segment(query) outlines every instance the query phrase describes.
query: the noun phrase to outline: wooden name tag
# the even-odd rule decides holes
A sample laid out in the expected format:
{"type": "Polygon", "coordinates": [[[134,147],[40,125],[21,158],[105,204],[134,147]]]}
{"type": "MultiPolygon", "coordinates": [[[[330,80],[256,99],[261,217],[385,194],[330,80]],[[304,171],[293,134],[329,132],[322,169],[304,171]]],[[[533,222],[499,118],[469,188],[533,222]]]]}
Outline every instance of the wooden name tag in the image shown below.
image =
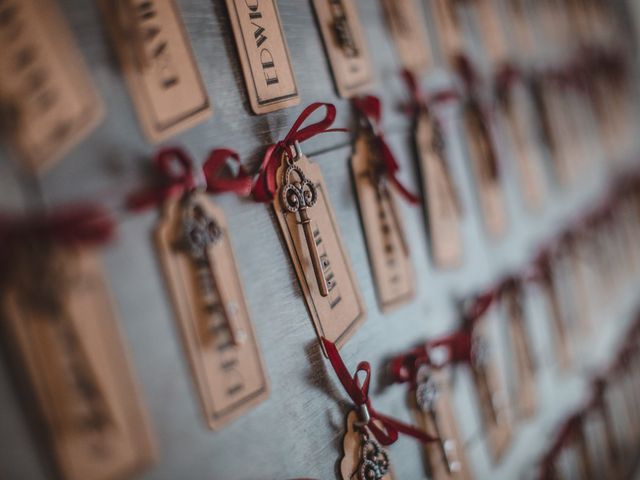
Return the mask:
{"type": "Polygon", "coordinates": [[[363,30],[354,0],[314,0],[313,3],[326,50],[330,61],[336,87],[339,95],[344,98],[349,98],[367,89],[373,81],[373,71],[363,30]]]}
{"type": "Polygon", "coordinates": [[[394,42],[401,63],[403,67],[417,74],[423,73],[429,66],[431,61],[429,41],[425,25],[425,19],[420,5],[414,0],[381,0],[385,15],[385,19],[394,42]]]}
{"type": "Polygon", "coordinates": [[[49,167],[95,128],[103,116],[102,106],[79,52],[57,6],[52,0],[5,0],[0,3],[0,36],[3,40],[0,52],[0,106],[8,137],[17,154],[31,171],[37,171],[49,167]]]}
{"type": "Polygon", "coordinates": [[[13,269],[2,297],[8,334],[31,388],[35,405],[43,417],[54,460],[63,478],[71,480],[126,478],[154,462],[155,452],[148,423],[134,379],[99,262],[92,252],[49,247],[41,242],[34,248],[25,248],[14,258],[13,269]]]}
{"type": "Polygon", "coordinates": [[[418,155],[419,168],[426,205],[424,209],[429,232],[429,238],[431,254],[434,264],[440,268],[451,268],[461,264],[463,253],[463,242],[461,228],[461,222],[462,210],[458,193],[455,187],[447,161],[445,140],[443,131],[437,119],[431,117],[427,112],[422,112],[418,118],[416,126],[415,138],[418,155]]]}
{"type": "Polygon", "coordinates": [[[156,232],[158,253],[161,261],[203,409],[206,423],[216,431],[266,399],[269,394],[268,381],[246,303],[229,236],[224,212],[207,199],[205,195],[195,193],[164,203],[164,213],[156,232]]]}
{"type": "Polygon", "coordinates": [[[441,440],[423,445],[424,447],[431,480],[471,480],[472,478],[452,404],[452,397],[449,385],[449,375],[441,370],[433,370],[423,366],[417,371],[416,388],[410,392],[410,404],[418,425],[427,434],[441,440]]]}
{"type": "Polygon", "coordinates": [[[292,261],[311,317],[319,340],[322,336],[340,348],[365,320],[366,314],[364,304],[339,233],[339,228],[328,197],[326,188],[319,166],[310,162],[304,154],[294,161],[285,155],[277,173],[277,193],[272,204],[292,261]]]}
{"type": "Polygon", "coordinates": [[[154,143],[162,141],[207,119],[212,111],[207,92],[199,71],[186,31],[174,0],[101,0],[101,5],[141,124],[147,138],[154,143]]]}
{"type": "Polygon", "coordinates": [[[492,136],[483,114],[475,101],[470,101],[465,109],[464,120],[469,142],[470,154],[482,213],[487,231],[493,237],[501,236],[505,231],[507,224],[507,214],[505,208],[504,198],[500,183],[500,175],[498,162],[492,136]]]}
{"type": "Polygon", "coordinates": [[[226,0],[227,6],[244,75],[247,90],[252,110],[258,115],[297,105],[300,99],[291,60],[277,8],[276,0],[226,0]]]}
{"type": "Polygon", "coordinates": [[[415,278],[401,216],[396,203],[396,194],[385,180],[379,176],[380,166],[374,152],[369,146],[370,139],[367,134],[359,134],[351,161],[352,174],[356,189],[361,221],[363,226],[370,262],[372,268],[378,300],[381,309],[384,313],[409,301],[415,296],[415,278]]]}

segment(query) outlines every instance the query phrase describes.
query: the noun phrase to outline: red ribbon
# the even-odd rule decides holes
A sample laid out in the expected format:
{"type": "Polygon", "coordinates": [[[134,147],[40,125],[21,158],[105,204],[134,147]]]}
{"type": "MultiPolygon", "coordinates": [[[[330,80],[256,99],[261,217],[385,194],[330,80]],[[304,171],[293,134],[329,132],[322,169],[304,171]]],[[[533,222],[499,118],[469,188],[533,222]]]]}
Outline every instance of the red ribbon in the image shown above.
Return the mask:
{"type": "Polygon", "coordinates": [[[367,427],[378,441],[385,446],[391,445],[397,440],[399,433],[405,434],[418,440],[423,443],[427,443],[439,440],[416,428],[380,413],[373,408],[369,395],[369,389],[371,374],[371,368],[369,363],[365,361],[359,363],[355,374],[351,376],[341,357],[337,348],[333,343],[323,338],[323,343],[331,364],[343,387],[353,402],[358,407],[365,406],[372,420],[377,420],[385,428],[380,428],[375,421],[368,422],[367,427]],[[364,372],[365,377],[361,385],[358,375],[359,372],[364,372]]]}
{"type": "Polygon", "coordinates": [[[380,99],[374,96],[369,95],[353,99],[353,104],[358,113],[369,122],[370,132],[373,136],[374,143],[382,161],[383,170],[390,182],[395,186],[398,191],[410,204],[417,205],[420,201],[420,197],[411,192],[402,184],[397,175],[400,170],[400,167],[396,160],[394,155],[387,143],[381,130],[382,105],[380,99]]]}
{"type": "Polygon", "coordinates": [[[294,148],[296,142],[301,143],[319,134],[333,132],[344,132],[348,130],[341,128],[330,128],[334,121],[337,113],[336,108],[333,104],[317,102],[306,107],[296,120],[284,139],[268,147],[260,167],[258,176],[252,190],[254,199],[259,202],[267,202],[272,201],[276,190],[276,173],[284,154],[288,154],[291,158],[295,158],[296,154],[294,148]],[[317,122],[302,128],[302,126],[311,115],[323,107],[327,109],[324,118],[317,122]]]}
{"type": "Polygon", "coordinates": [[[435,93],[428,97],[424,94],[414,73],[410,70],[404,69],[402,75],[411,99],[411,106],[410,111],[414,114],[418,113],[421,109],[428,109],[429,105],[442,103],[459,99],[460,95],[456,90],[444,88],[437,91],[435,93]]]}
{"type": "Polygon", "coordinates": [[[115,236],[116,224],[109,212],[99,205],[92,204],[67,206],[45,214],[37,214],[22,218],[5,215],[0,215],[0,246],[4,254],[11,242],[20,242],[29,237],[46,239],[60,244],[73,246],[92,247],[105,244],[115,236]]]}
{"type": "MultiPolygon", "coordinates": [[[[181,195],[197,187],[193,161],[188,153],[180,147],[167,147],[158,151],[153,160],[153,165],[162,180],[162,185],[152,187],[144,189],[129,196],[126,201],[127,208],[134,211],[139,211],[162,203],[170,198],[181,195]]],[[[212,151],[202,167],[206,186],[206,191],[212,193],[220,193],[233,192],[240,196],[248,196],[251,190],[252,180],[240,162],[240,157],[236,152],[228,149],[217,149],[212,151]],[[222,176],[224,168],[230,159],[239,165],[238,175],[228,179],[222,176]]]]}

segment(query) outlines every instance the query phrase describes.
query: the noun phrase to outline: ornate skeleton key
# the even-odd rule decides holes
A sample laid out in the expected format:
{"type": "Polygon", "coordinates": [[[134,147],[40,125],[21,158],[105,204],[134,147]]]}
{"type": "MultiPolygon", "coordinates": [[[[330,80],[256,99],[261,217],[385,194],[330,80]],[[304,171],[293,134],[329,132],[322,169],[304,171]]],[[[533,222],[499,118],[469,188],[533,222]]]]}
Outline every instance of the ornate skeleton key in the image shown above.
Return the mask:
{"type": "Polygon", "coordinates": [[[346,15],[346,11],[342,0],[330,0],[331,9],[334,20],[332,26],[337,42],[348,58],[358,57],[360,53],[346,15]]]}
{"type": "MultiPolygon", "coordinates": [[[[298,215],[299,221],[298,223],[302,226],[317,283],[321,296],[325,297],[329,295],[329,291],[311,225],[311,220],[308,213],[308,209],[314,206],[317,200],[317,192],[316,187],[311,181],[306,178],[302,169],[295,165],[296,158],[292,159],[289,155],[285,153],[285,157],[288,165],[283,174],[283,184],[280,192],[282,204],[287,211],[298,215]]],[[[296,145],[296,151],[300,150],[296,145]]]]}
{"type": "Polygon", "coordinates": [[[223,233],[215,219],[209,217],[197,203],[193,202],[191,196],[186,196],[184,200],[181,237],[178,246],[191,257],[195,268],[204,308],[209,315],[219,310],[224,318],[234,345],[241,345],[247,336],[242,329],[236,327],[234,320],[237,305],[227,297],[229,296],[224,286],[224,282],[219,279],[209,254],[209,248],[221,240],[223,233]]]}

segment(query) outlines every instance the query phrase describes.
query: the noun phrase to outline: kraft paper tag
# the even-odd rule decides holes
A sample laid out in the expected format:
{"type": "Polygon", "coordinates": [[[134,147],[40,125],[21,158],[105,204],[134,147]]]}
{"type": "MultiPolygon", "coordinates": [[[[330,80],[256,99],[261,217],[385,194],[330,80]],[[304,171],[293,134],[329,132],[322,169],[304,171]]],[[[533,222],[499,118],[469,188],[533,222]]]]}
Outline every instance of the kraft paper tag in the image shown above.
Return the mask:
{"type": "Polygon", "coordinates": [[[459,16],[456,11],[457,6],[456,3],[449,0],[430,0],[430,10],[434,17],[438,34],[439,44],[439,48],[450,64],[458,55],[465,51],[464,42],[459,16]]]}
{"type": "Polygon", "coordinates": [[[387,24],[402,66],[406,69],[416,74],[421,74],[428,68],[431,62],[429,40],[425,25],[425,19],[420,5],[414,0],[381,0],[387,24]]]}
{"type": "Polygon", "coordinates": [[[63,478],[70,480],[105,479],[127,477],[150,465],[155,459],[155,447],[142,404],[98,259],[89,251],[52,247],[41,241],[31,245],[26,245],[12,257],[13,262],[2,296],[6,330],[20,365],[27,377],[35,405],[42,417],[52,456],[63,478]]]}
{"type": "Polygon", "coordinates": [[[498,461],[503,455],[508,447],[511,437],[511,428],[506,409],[507,409],[504,387],[500,379],[498,370],[492,355],[489,351],[490,347],[487,342],[482,322],[473,329],[473,360],[471,364],[472,379],[477,393],[481,418],[489,450],[494,461],[498,461]]]}
{"type": "Polygon", "coordinates": [[[269,397],[268,380],[250,317],[235,259],[223,210],[208,200],[205,194],[194,193],[165,203],[163,216],[156,231],[157,248],[171,296],[174,309],[199,395],[206,423],[213,430],[220,429],[269,397]]]}
{"type": "Polygon", "coordinates": [[[6,134],[16,153],[24,162],[26,167],[35,173],[51,166],[92,131],[103,117],[103,109],[86,67],[57,5],[51,0],[6,0],[0,3],[0,38],[4,39],[0,55],[0,105],[6,125],[6,134]]]}
{"type": "Polygon", "coordinates": [[[480,202],[480,207],[488,233],[493,237],[498,237],[505,232],[507,225],[507,217],[502,189],[501,190],[499,167],[492,136],[483,114],[475,101],[470,101],[464,110],[464,121],[468,139],[473,172],[475,177],[478,195],[480,202]]]}
{"type": "Polygon", "coordinates": [[[356,480],[365,479],[394,480],[393,472],[390,466],[388,454],[375,440],[366,426],[360,427],[355,426],[358,416],[354,409],[347,414],[345,434],[343,438],[343,456],[340,463],[339,471],[341,480],[356,480]]]}
{"type": "Polygon", "coordinates": [[[433,370],[426,366],[421,366],[417,375],[416,388],[410,392],[410,406],[419,427],[427,434],[441,440],[424,445],[425,453],[431,480],[469,480],[473,479],[469,466],[453,408],[453,401],[449,384],[449,375],[443,370],[433,370]]]}
{"type": "Polygon", "coordinates": [[[459,195],[454,184],[447,160],[444,134],[438,120],[432,117],[426,112],[422,112],[417,119],[415,137],[423,192],[426,205],[424,209],[428,226],[431,255],[435,265],[441,268],[452,268],[460,265],[463,257],[463,242],[461,229],[462,209],[459,195]]]}
{"type": "Polygon", "coordinates": [[[373,70],[363,30],[354,0],[314,0],[313,3],[328,57],[330,62],[337,91],[342,98],[350,98],[362,92],[371,86],[374,78],[373,70]]]}
{"type": "Polygon", "coordinates": [[[296,105],[300,102],[298,89],[289,52],[278,12],[276,0],[226,0],[228,10],[241,63],[251,107],[254,113],[263,114],[296,105]]]}
{"type": "Polygon", "coordinates": [[[351,168],[357,196],[361,221],[363,228],[379,304],[382,311],[386,312],[412,300],[415,295],[415,279],[402,219],[396,201],[396,193],[381,175],[379,161],[370,145],[370,137],[366,134],[360,134],[356,140],[354,151],[351,161],[351,168]]]}
{"type": "Polygon", "coordinates": [[[513,372],[512,384],[511,389],[515,413],[521,418],[529,418],[535,415],[537,407],[536,378],[536,368],[531,343],[526,328],[523,301],[524,292],[521,285],[512,285],[506,289],[503,295],[507,316],[507,328],[510,340],[510,348],[513,372]]]}
{"type": "Polygon", "coordinates": [[[277,173],[277,192],[274,198],[273,207],[298,278],[307,307],[319,339],[323,337],[340,348],[364,322],[366,317],[365,307],[349,261],[349,257],[340,237],[340,233],[319,166],[309,161],[303,154],[299,159],[289,162],[285,155],[277,173]],[[323,280],[328,294],[323,296],[320,286],[323,280]],[[318,272],[314,266],[314,254],[319,261],[318,272]],[[310,194],[315,189],[315,195],[310,194]],[[311,202],[312,195],[315,201],[311,202]]]}
{"type": "Polygon", "coordinates": [[[212,110],[208,95],[177,6],[174,0],[99,0],[104,15],[143,130],[149,141],[156,143],[169,138],[210,118],[212,110]]]}

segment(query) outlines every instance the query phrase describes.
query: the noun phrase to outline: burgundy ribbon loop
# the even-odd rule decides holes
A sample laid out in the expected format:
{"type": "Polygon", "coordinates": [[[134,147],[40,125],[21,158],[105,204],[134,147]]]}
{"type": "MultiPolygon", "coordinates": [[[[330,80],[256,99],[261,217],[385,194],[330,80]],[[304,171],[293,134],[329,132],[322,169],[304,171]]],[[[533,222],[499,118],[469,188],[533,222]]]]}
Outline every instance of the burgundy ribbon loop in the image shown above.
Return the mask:
{"type": "Polygon", "coordinates": [[[400,167],[392,151],[388,145],[381,130],[382,107],[380,99],[374,96],[368,95],[369,96],[358,97],[353,99],[353,104],[359,115],[369,123],[370,128],[370,132],[373,137],[373,142],[382,161],[383,170],[389,180],[408,203],[415,205],[419,204],[420,200],[419,196],[411,192],[402,183],[398,177],[400,167]]]}
{"type": "Polygon", "coordinates": [[[273,199],[276,188],[276,173],[283,155],[287,154],[294,159],[296,155],[294,148],[296,142],[301,143],[323,133],[338,132],[344,132],[348,130],[341,128],[330,128],[335,121],[337,110],[333,104],[317,102],[306,107],[296,120],[284,139],[268,147],[263,158],[256,181],[253,186],[252,191],[254,199],[259,202],[268,202],[273,199]],[[325,116],[319,121],[303,127],[302,126],[311,115],[321,108],[326,108],[325,116]]]}
{"type": "MultiPolygon", "coordinates": [[[[140,211],[162,203],[170,198],[181,195],[197,187],[193,160],[185,150],[179,147],[166,147],[158,151],[154,156],[153,163],[154,168],[161,178],[161,185],[147,188],[129,195],[126,201],[127,208],[133,211],[140,211]]],[[[228,149],[217,149],[212,151],[202,168],[206,184],[206,191],[212,193],[220,193],[233,192],[240,196],[249,196],[252,179],[240,163],[240,156],[235,152],[228,149]],[[238,174],[232,178],[222,178],[224,168],[230,159],[239,165],[238,174]]]]}
{"type": "Polygon", "coordinates": [[[413,437],[423,443],[433,442],[439,440],[422,431],[378,412],[373,408],[369,395],[369,389],[371,374],[371,368],[368,362],[360,362],[354,376],[350,374],[342,359],[336,346],[331,342],[323,338],[323,343],[331,364],[343,387],[357,408],[365,406],[372,421],[368,422],[367,427],[378,441],[385,446],[391,445],[397,440],[399,433],[413,437]],[[360,382],[358,376],[359,371],[365,373],[364,382],[360,382]],[[383,428],[379,427],[374,420],[378,421],[383,428]]]}

